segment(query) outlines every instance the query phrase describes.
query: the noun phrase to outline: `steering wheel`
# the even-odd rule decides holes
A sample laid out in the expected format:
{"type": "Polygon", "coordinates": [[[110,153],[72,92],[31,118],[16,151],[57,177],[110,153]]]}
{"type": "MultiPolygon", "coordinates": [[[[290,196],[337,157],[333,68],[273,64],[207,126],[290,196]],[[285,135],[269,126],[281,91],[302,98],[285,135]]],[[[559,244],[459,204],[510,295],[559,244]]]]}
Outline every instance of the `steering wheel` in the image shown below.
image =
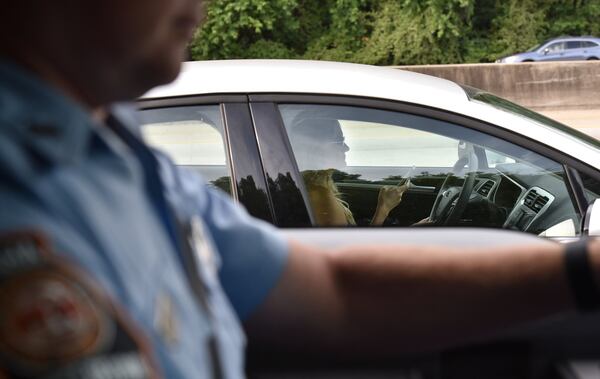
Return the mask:
{"type": "Polygon", "coordinates": [[[452,170],[446,177],[439,191],[431,211],[429,218],[430,223],[437,225],[456,225],[466,208],[471,194],[476,182],[476,172],[478,168],[478,159],[472,144],[461,142],[459,145],[459,158],[452,170]],[[467,167],[466,177],[461,185],[458,177],[465,167],[467,167]],[[460,144],[464,144],[464,149],[460,144]]]}

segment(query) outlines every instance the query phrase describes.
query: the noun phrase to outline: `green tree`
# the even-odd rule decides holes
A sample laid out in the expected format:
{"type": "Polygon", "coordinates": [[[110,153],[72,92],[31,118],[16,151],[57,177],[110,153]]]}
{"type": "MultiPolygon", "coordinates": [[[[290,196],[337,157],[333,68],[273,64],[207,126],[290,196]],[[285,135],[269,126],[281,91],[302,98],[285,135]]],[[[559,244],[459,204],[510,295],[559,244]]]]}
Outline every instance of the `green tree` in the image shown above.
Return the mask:
{"type": "Polygon", "coordinates": [[[600,35],[600,0],[336,0],[211,0],[208,6],[207,21],[198,31],[190,47],[193,59],[254,58],[297,58],[345,61],[382,65],[488,62],[502,56],[525,50],[546,39],[562,35],[600,35]]]}
{"type": "Polygon", "coordinates": [[[303,57],[309,59],[314,59],[344,61],[356,61],[355,55],[357,51],[364,47],[370,28],[370,12],[372,8],[372,1],[366,0],[334,0],[331,4],[329,11],[329,23],[325,24],[324,33],[312,41],[308,43],[307,50],[303,57]]]}
{"type": "Polygon", "coordinates": [[[385,1],[374,15],[373,31],[364,49],[355,56],[362,63],[377,64],[411,64],[454,63],[462,61],[464,50],[461,43],[466,33],[469,29],[473,10],[473,0],[406,0],[402,1],[385,1]]]}
{"type": "MultiPolygon", "coordinates": [[[[190,48],[193,59],[246,58],[249,52],[257,53],[259,49],[250,50],[251,46],[260,40],[277,40],[278,37],[292,34],[300,29],[300,24],[294,16],[294,12],[298,4],[296,0],[212,0],[208,5],[206,23],[198,30],[190,48]]],[[[283,44],[278,44],[275,50],[278,55],[286,55],[287,47],[283,44]]]]}
{"type": "Polygon", "coordinates": [[[535,0],[508,0],[499,7],[499,14],[493,21],[493,28],[491,42],[487,54],[488,60],[493,60],[499,57],[526,50],[542,41],[545,37],[543,30],[546,18],[546,8],[542,6],[543,1],[535,0]]]}
{"type": "Polygon", "coordinates": [[[600,35],[600,0],[581,0],[565,1],[553,0],[549,2],[546,13],[546,19],[553,21],[544,24],[544,31],[546,36],[571,35],[600,35]]]}

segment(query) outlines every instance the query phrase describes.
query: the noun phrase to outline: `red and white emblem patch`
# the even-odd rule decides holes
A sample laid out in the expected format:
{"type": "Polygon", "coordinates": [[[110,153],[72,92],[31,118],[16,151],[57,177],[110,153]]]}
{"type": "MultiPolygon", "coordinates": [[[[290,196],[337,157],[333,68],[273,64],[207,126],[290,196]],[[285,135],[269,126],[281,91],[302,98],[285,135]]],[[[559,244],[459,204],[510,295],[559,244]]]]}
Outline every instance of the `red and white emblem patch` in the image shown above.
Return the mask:
{"type": "Polygon", "coordinates": [[[68,278],[46,267],[21,274],[11,278],[2,284],[0,295],[0,340],[7,355],[34,365],[52,362],[68,362],[99,350],[105,342],[113,337],[111,321],[85,291],[68,278]]]}
{"type": "Polygon", "coordinates": [[[6,370],[9,376],[28,377],[49,376],[66,377],[84,377],[96,370],[103,370],[112,378],[157,378],[157,371],[147,340],[90,280],[81,270],[62,259],[51,254],[48,245],[39,233],[19,233],[0,237],[0,366],[6,370]]]}

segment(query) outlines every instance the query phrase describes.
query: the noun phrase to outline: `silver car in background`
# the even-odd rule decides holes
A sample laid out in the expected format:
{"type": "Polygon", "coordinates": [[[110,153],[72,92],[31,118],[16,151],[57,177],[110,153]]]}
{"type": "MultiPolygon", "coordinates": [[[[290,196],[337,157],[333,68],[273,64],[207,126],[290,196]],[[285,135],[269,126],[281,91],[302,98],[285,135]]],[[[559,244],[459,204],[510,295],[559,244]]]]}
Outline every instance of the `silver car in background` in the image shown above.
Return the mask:
{"type": "Polygon", "coordinates": [[[513,63],[542,61],[560,61],[583,60],[596,60],[600,59],[600,38],[589,36],[581,37],[561,37],[548,40],[532,48],[525,52],[498,59],[495,63],[513,63]]]}

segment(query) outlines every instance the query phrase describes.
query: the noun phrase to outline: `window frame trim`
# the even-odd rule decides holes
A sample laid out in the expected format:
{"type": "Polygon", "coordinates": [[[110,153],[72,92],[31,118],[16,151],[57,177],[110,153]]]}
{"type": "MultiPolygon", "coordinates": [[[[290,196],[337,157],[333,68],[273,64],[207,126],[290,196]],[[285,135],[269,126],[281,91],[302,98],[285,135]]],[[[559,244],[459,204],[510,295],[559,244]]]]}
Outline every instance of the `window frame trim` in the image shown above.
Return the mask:
{"type": "Polygon", "coordinates": [[[261,158],[258,149],[258,141],[256,140],[255,129],[250,112],[247,94],[229,94],[215,95],[211,94],[148,99],[139,99],[136,104],[139,111],[154,109],[182,107],[203,106],[211,105],[219,107],[221,114],[224,134],[223,140],[228,167],[227,168],[231,179],[232,195],[233,200],[246,207],[243,197],[248,194],[243,193],[240,187],[241,180],[249,176],[253,178],[259,192],[263,191],[266,195],[266,204],[258,204],[256,214],[250,213],[254,216],[274,224],[275,220],[273,212],[273,205],[268,191],[261,158]],[[243,160],[248,167],[244,170],[240,168],[242,160],[235,157],[235,152],[241,146],[252,155],[243,160]],[[232,126],[232,122],[237,125],[244,125],[243,127],[232,126]],[[238,110],[233,110],[237,106],[238,110]],[[244,120],[235,120],[240,118],[244,120]]]}

